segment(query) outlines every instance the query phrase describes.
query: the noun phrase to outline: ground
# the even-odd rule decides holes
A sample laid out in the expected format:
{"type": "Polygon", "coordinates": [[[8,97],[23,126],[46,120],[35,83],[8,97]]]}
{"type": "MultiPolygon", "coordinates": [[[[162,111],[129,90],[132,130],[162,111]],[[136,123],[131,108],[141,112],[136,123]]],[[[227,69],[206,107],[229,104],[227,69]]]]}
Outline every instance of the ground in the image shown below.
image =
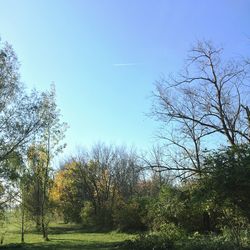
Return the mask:
{"type": "Polygon", "coordinates": [[[79,249],[86,250],[109,250],[120,249],[121,243],[127,239],[130,239],[134,236],[128,234],[113,232],[90,232],[89,230],[83,229],[76,225],[55,224],[50,228],[49,241],[45,243],[40,234],[33,231],[30,232],[25,235],[25,244],[20,244],[20,230],[13,227],[5,236],[4,241],[4,245],[0,246],[0,249],[24,249],[41,250],[45,249],[50,250],[71,250],[79,249]]]}

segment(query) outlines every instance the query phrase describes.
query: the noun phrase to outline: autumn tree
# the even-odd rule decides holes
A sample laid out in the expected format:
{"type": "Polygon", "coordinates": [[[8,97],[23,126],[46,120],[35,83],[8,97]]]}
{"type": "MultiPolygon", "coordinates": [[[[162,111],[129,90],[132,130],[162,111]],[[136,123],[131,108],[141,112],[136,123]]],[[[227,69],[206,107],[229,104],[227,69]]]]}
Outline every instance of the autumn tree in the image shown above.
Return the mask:
{"type": "Polygon", "coordinates": [[[90,199],[89,193],[91,193],[90,188],[87,181],[87,177],[83,171],[82,163],[77,162],[73,159],[69,159],[61,165],[61,167],[56,173],[54,179],[53,186],[50,191],[50,195],[52,200],[56,205],[56,209],[58,217],[62,217],[65,223],[72,222],[79,223],[81,220],[80,213],[81,215],[81,210],[85,201],[90,199]]]}
{"type": "Polygon", "coordinates": [[[114,210],[117,206],[117,202],[124,202],[128,201],[130,197],[137,194],[138,186],[141,176],[142,167],[138,163],[138,158],[133,150],[129,151],[121,147],[108,146],[104,144],[97,144],[88,152],[81,152],[67,160],[62,166],[55,176],[55,182],[51,192],[53,199],[58,205],[59,210],[63,213],[65,221],[71,221],[78,222],[81,220],[86,222],[99,225],[108,227],[112,226],[113,221],[112,216],[114,210]]]}

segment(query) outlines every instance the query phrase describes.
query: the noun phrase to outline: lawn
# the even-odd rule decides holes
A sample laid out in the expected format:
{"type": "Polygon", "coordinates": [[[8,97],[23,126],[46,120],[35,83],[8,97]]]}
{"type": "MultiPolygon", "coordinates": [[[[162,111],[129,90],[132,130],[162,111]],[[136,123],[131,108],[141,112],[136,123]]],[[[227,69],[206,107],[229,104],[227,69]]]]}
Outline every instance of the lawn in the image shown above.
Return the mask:
{"type": "Polygon", "coordinates": [[[30,232],[25,235],[25,244],[20,244],[20,234],[16,228],[11,228],[4,238],[4,245],[1,246],[0,249],[35,249],[41,250],[45,249],[50,250],[56,249],[68,250],[72,249],[93,250],[97,249],[100,250],[108,250],[121,249],[120,244],[127,239],[130,239],[134,236],[128,234],[113,232],[91,232],[83,229],[76,225],[56,224],[58,225],[53,225],[50,229],[49,240],[48,242],[44,242],[41,235],[35,232],[30,232]]]}

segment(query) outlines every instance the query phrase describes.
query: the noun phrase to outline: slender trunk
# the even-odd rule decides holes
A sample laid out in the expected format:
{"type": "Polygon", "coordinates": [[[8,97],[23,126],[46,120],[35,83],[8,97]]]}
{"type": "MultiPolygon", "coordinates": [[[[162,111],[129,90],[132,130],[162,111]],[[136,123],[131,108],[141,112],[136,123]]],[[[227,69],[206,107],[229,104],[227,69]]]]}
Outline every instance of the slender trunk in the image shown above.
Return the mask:
{"type": "Polygon", "coordinates": [[[41,208],[41,226],[43,238],[46,242],[47,241],[49,240],[48,235],[48,227],[45,221],[45,213],[44,208],[45,210],[44,203],[41,208]]]}
{"type": "Polygon", "coordinates": [[[24,243],[24,232],[25,234],[24,229],[25,217],[24,208],[22,205],[22,209],[21,214],[22,212],[21,217],[21,243],[24,243]]]}
{"type": "Polygon", "coordinates": [[[49,241],[48,234],[48,229],[47,225],[44,220],[44,217],[42,217],[42,223],[41,227],[42,225],[42,230],[43,238],[45,241],[49,241]]]}
{"type": "Polygon", "coordinates": [[[42,232],[44,240],[47,241],[49,240],[48,235],[48,223],[45,222],[45,217],[47,212],[48,214],[48,185],[49,173],[50,155],[50,128],[48,131],[48,132],[47,151],[46,149],[47,158],[45,168],[44,178],[43,183],[42,202],[41,207],[41,220],[42,232]]]}
{"type": "Polygon", "coordinates": [[[37,215],[36,218],[36,227],[37,231],[40,231],[41,229],[41,225],[39,215],[37,215]]]}

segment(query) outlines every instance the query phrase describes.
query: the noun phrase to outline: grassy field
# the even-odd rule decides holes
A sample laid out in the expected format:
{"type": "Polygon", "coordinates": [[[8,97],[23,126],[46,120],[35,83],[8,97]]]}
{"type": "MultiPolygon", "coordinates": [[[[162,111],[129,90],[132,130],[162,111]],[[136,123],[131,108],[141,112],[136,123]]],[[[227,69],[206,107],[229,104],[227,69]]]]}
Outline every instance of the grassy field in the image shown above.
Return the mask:
{"type": "Polygon", "coordinates": [[[108,250],[121,249],[120,244],[127,239],[131,239],[134,235],[123,234],[125,233],[108,232],[102,233],[91,232],[82,229],[76,225],[72,225],[58,224],[54,225],[50,228],[49,241],[45,243],[41,235],[35,232],[30,232],[25,235],[25,244],[20,244],[20,235],[19,231],[15,227],[11,228],[5,236],[4,240],[4,244],[0,248],[1,249],[35,249],[41,250],[45,249],[49,250],[58,249],[67,250],[71,249],[96,250],[94,249],[103,250],[108,250]]]}

